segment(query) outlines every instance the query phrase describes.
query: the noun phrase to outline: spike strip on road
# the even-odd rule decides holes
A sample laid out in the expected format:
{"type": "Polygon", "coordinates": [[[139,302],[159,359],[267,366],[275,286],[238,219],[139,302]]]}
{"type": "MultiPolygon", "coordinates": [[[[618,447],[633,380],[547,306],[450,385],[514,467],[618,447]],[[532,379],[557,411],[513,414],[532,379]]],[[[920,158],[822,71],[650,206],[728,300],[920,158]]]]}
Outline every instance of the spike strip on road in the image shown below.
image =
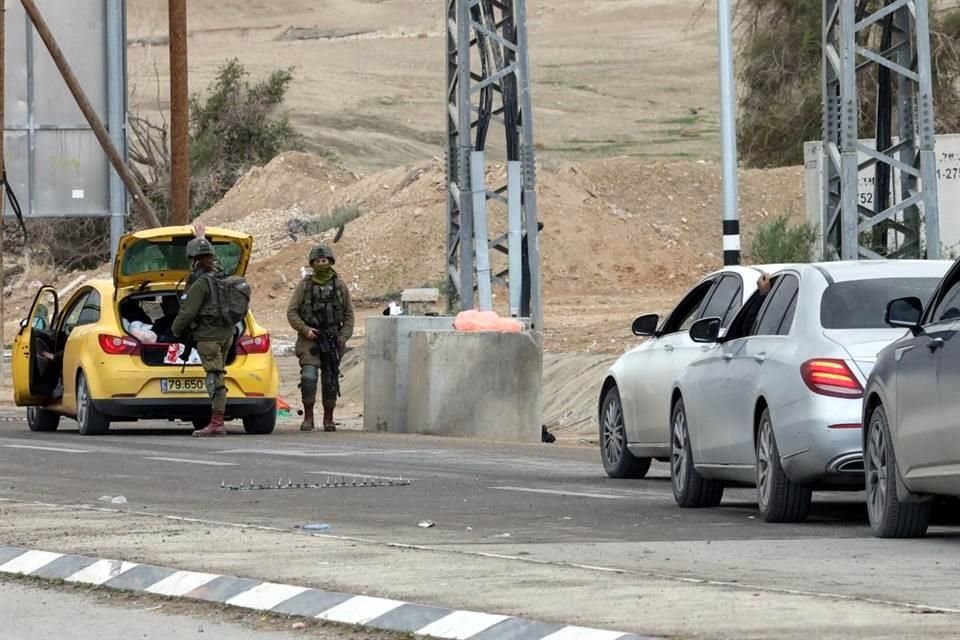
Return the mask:
{"type": "Polygon", "coordinates": [[[392,599],[318,590],[304,587],[208,573],[188,571],[130,562],[56,553],[19,547],[0,546],[0,574],[17,575],[71,583],[205,601],[272,613],[309,618],[431,637],[468,640],[654,640],[622,632],[537,621],[502,615],[414,604],[392,599]]]}

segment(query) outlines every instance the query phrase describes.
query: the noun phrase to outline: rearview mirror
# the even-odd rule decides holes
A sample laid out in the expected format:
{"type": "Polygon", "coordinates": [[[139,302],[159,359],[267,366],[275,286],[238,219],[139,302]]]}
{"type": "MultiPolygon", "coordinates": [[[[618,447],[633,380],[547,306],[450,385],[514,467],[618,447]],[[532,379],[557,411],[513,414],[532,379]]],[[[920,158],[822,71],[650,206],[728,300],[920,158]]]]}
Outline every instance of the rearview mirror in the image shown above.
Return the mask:
{"type": "Polygon", "coordinates": [[[721,328],[721,319],[716,317],[704,318],[695,322],[691,327],[689,331],[689,335],[694,342],[701,343],[715,343],[719,341],[719,336],[721,328]]]}
{"type": "Polygon", "coordinates": [[[893,327],[904,328],[916,330],[919,326],[923,310],[923,304],[919,298],[915,297],[907,297],[903,298],[895,299],[888,303],[885,316],[885,320],[887,324],[893,327]]]}
{"type": "Polygon", "coordinates": [[[659,320],[659,316],[656,314],[647,314],[638,317],[633,321],[632,328],[634,335],[641,337],[652,336],[656,334],[656,331],[659,320]]]}

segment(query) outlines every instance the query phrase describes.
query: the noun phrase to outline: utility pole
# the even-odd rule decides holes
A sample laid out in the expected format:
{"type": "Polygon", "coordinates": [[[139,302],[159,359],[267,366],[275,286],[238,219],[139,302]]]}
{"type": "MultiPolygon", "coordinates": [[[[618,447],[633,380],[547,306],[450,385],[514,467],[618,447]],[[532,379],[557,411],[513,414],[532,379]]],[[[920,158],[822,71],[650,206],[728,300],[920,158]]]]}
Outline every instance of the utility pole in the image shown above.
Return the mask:
{"type": "Polygon", "coordinates": [[[822,220],[825,246],[842,260],[898,258],[939,258],[941,254],[935,146],[933,95],[928,0],[889,0],[872,12],[868,4],[851,0],[823,0],[823,65],[824,163],[822,220]],[[860,100],[858,93],[858,74],[873,74],[875,69],[878,80],[874,147],[859,142],[860,100]],[[860,171],[873,167],[875,180],[872,200],[861,201],[858,191],[860,171]],[[899,181],[900,190],[892,188],[899,181]]]}
{"type": "Polygon", "coordinates": [[[719,68],[721,95],[721,116],[723,207],[723,265],[739,265],[741,247],[738,204],[738,169],[736,117],[736,103],[732,32],[732,13],[731,0],[718,0],[718,18],[719,68]]]}
{"type": "Polygon", "coordinates": [[[169,33],[171,136],[171,166],[170,223],[176,225],[187,225],[190,218],[190,173],[189,140],[187,14],[186,0],[168,0],[169,33]]]}
{"type": "Polygon", "coordinates": [[[510,317],[529,317],[532,330],[543,331],[543,313],[539,267],[539,229],[535,183],[535,162],[525,0],[446,0],[446,77],[447,169],[447,287],[451,308],[457,300],[461,310],[474,309],[475,291],[482,311],[493,307],[494,286],[506,289],[510,317]],[[505,169],[505,176],[492,176],[497,184],[487,185],[487,163],[496,150],[505,169]],[[488,149],[487,136],[495,125],[505,144],[488,149]],[[506,218],[507,229],[491,235],[487,221],[506,218]],[[488,208],[499,207],[507,216],[488,216],[488,208]],[[501,268],[491,258],[500,258],[501,268]]]}

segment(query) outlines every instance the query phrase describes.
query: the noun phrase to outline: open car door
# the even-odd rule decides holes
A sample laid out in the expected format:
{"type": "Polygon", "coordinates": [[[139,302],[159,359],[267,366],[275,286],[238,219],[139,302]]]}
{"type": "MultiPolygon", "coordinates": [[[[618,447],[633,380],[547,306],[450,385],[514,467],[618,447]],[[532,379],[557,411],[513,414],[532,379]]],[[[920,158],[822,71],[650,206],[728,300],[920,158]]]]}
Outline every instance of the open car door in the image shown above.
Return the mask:
{"type": "Polygon", "coordinates": [[[28,316],[21,323],[21,328],[14,341],[13,345],[11,370],[15,404],[19,406],[33,406],[50,404],[54,401],[53,393],[61,376],[62,359],[52,362],[40,356],[42,352],[56,353],[56,322],[58,314],[58,298],[56,290],[49,286],[43,286],[36,295],[28,316]]]}

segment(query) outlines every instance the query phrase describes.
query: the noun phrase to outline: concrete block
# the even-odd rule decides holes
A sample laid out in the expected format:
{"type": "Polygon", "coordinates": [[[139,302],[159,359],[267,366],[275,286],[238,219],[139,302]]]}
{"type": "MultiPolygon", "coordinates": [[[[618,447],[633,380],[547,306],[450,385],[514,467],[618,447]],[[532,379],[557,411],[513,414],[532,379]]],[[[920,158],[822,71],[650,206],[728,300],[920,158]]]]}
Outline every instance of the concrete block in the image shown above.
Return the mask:
{"type": "Polygon", "coordinates": [[[424,315],[431,311],[436,305],[440,298],[439,289],[435,288],[419,288],[415,289],[407,289],[402,292],[401,299],[402,308],[405,315],[424,315]]]}
{"type": "Polygon", "coordinates": [[[408,402],[406,423],[408,431],[417,433],[519,442],[540,442],[543,411],[542,372],[543,362],[542,335],[536,332],[510,333],[489,332],[467,333],[448,331],[418,331],[411,336],[408,356],[409,364],[408,402]]]}
{"type": "Polygon", "coordinates": [[[365,320],[364,407],[364,431],[406,432],[408,364],[408,347],[411,333],[415,331],[452,329],[453,317],[402,316],[369,316],[365,320]]]}

